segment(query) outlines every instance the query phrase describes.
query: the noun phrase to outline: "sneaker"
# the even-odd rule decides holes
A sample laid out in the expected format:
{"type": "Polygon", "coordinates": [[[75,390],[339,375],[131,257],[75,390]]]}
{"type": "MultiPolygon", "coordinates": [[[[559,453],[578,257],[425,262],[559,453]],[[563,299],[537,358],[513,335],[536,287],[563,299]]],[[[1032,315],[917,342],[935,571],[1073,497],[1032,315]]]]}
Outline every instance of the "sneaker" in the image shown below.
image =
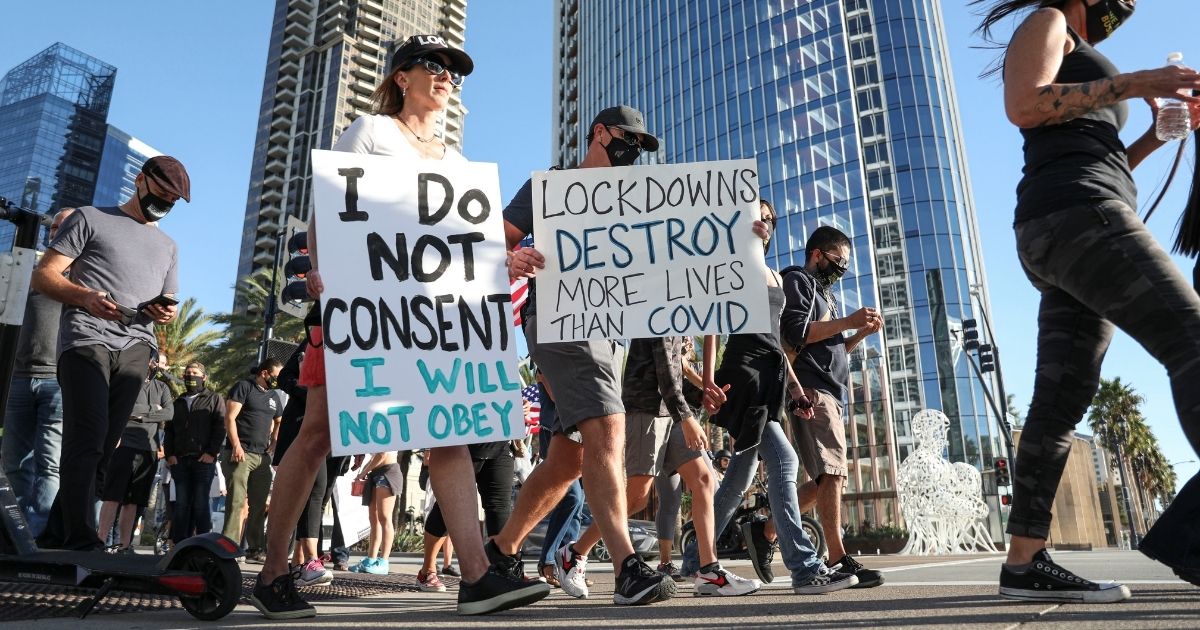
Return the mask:
{"type": "Polygon", "coordinates": [[[774,558],[774,554],[777,544],[767,540],[765,533],[765,521],[754,521],[741,524],[741,529],[747,550],[756,574],[763,583],[773,583],[774,576],[772,566],[774,558]]]}
{"type": "Polygon", "coordinates": [[[369,562],[364,568],[364,572],[375,575],[388,575],[390,570],[389,562],[380,556],[379,558],[368,558],[369,562]]]}
{"type": "Polygon", "coordinates": [[[252,604],[266,617],[274,620],[307,618],[316,616],[315,609],[302,598],[296,589],[295,580],[297,576],[297,572],[290,572],[278,577],[269,584],[263,582],[261,574],[256,578],[256,582],[250,599],[252,604]]]}
{"type": "Polygon", "coordinates": [[[671,578],[674,582],[679,583],[683,582],[685,578],[682,575],[679,568],[672,562],[665,563],[660,563],[656,569],[656,571],[671,578]]]}
{"type": "Polygon", "coordinates": [[[573,548],[574,540],[555,552],[554,557],[555,563],[554,568],[555,576],[564,592],[576,598],[586,599],[590,593],[585,581],[586,566],[589,559],[575,552],[573,548]]]}
{"type": "Polygon", "coordinates": [[[333,581],[333,575],[331,571],[325,568],[323,563],[319,558],[315,558],[298,568],[298,575],[296,582],[296,587],[303,587],[328,584],[333,581]]]}
{"type": "Polygon", "coordinates": [[[702,568],[695,579],[695,596],[739,596],[751,594],[759,590],[763,584],[758,580],[742,578],[722,568],[718,562],[702,568]]]}
{"type": "Polygon", "coordinates": [[[884,583],[884,578],[881,572],[865,568],[864,566],[847,553],[838,562],[830,564],[831,569],[845,573],[853,573],[858,579],[858,584],[854,587],[859,588],[870,588],[879,586],[884,583]]]}
{"type": "Polygon", "coordinates": [[[348,569],[352,572],[359,573],[367,573],[367,567],[371,566],[374,562],[374,558],[366,557],[348,569]]]}
{"type": "Polygon", "coordinates": [[[264,564],[266,559],[265,551],[259,550],[247,550],[245,557],[247,562],[259,564],[264,564]]]}
{"type": "Polygon", "coordinates": [[[446,565],[441,568],[440,572],[442,575],[459,578],[461,577],[461,572],[455,567],[451,565],[446,565]]]}
{"type": "Polygon", "coordinates": [[[555,575],[555,568],[553,564],[539,564],[539,580],[545,582],[554,588],[560,588],[560,583],[555,575]]]}
{"type": "Polygon", "coordinates": [[[461,615],[479,615],[506,610],[534,603],[546,597],[551,590],[549,585],[538,580],[529,580],[513,577],[511,570],[498,570],[496,566],[491,566],[485,574],[474,583],[460,582],[458,596],[457,612],[461,615]]]}
{"type": "Polygon", "coordinates": [[[1052,561],[1048,552],[1044,548],[1034,556],[1033,561],[1022,571],[1013,570],[1006,564],[1001,568],[999,593],[1002,597],[1013,599],[1063,602],[1100,603],[1114,603],[1130,598],[1131,594],[1126,586],[1113,582],[1098,584],[1079,577],[1052,561]]]}
{"type": "Polygon", "coordinates": [[[819,568],[817,573],[801,583],[793,582],[793,592],[801,595],[822,594],[829,593],[856,586],[860,581],[855,574],[831,570],[822,564],[819,568]]]}
{"type": "Polygon", "coordinates": [[[343,561],[338,561],[333,564],[333,570],[338,571],[350,571],[351,569],[347,563],[343,561]]]}
{"type": "Polygon", "coordinates": [[[446,588],[437,575],[436,571],[427,572],[423,569],[417,573],[417,580],[418,586],[421,592],[446,592],[446,588]]]}
{"type": "Polygon", "coordinates": [[[668,600],[676,594],[675,582],[669,577],[656,572],[643,562],[636,554],[632,554],[622,562],[619,575],[616,580],[614,596],[614,603],[621,605],[641,605],[668,600]]]}
{"type": "Polygon", "coordinates": [[[511,555],[503,554],[491,539],[485,545],[485,549],[490,563],[496,570],[513,578],[519,581],[525,581],[524,566],[521,552],[511,555]]]}

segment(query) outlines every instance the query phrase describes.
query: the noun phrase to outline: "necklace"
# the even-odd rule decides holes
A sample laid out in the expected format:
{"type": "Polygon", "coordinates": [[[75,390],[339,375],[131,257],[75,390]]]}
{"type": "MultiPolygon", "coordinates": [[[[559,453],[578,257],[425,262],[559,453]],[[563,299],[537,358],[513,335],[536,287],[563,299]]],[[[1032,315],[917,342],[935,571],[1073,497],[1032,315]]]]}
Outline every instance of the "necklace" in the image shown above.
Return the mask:
{"type": "Polygon", "coordinates": [[[401,118],[397,116],[396,118],[414,137],[418,142],[423,143],[428,143],[436,140],[436,137],[432,135],[428,138],[423,138],[419,135],[401,118]]]}

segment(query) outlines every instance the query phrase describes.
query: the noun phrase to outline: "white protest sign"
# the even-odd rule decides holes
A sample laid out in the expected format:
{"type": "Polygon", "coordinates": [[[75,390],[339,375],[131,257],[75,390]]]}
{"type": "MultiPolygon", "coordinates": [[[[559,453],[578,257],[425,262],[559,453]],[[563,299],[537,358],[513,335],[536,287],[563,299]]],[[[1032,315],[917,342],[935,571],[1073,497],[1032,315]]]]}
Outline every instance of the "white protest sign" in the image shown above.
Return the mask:
{"type": "Polygon", "coordinates": [[[532,185],[536,247],[546,257],[546,268],[537,275],[536,305],[538,341],[553,341],[771,332],[762,242],[751,230],[759,215],[758,181],[754,159],[683,164],[558,170],[534,174],[532,185]]]}
{"type": "Polygon", "coordinates": [[[313,189],[317,225],[318,265],[325,289],[321,301],[332,452],[337,455],[403,450],[514,439],[525,435],[515,348],[497,170],[494,164],[419,160],[331,151],[312,151],[313,189]]]}

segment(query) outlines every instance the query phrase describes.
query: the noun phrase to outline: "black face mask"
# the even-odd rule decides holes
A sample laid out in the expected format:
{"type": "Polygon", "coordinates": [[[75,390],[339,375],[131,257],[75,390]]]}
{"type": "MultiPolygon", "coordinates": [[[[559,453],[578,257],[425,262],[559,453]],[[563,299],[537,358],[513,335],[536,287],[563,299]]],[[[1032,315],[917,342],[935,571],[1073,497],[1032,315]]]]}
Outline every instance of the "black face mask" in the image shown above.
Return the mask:
{"type": "Polygon", "coordinates": [[[639,158],[641,151],[638,146],[629,144],[624,140],[610,135],[610,141],[604,148],[608,157],[611,166],[628,166],[633,164],[639,158]]]}
{"type": "Polygon", "coordinates": [[[204,388],[205,378],[201,377],[192,377],[184,376],[183,381],[187,392],[191,393],[195,393],[200,391],[204,388]]]}
{"type": "Polygon", "coordinates": [[[1106,39],[1120,26],[1131,17],[1135,9],[1135,4],[1126,0],[1102,0],[1095,5],[1085,6],[1086,14],[1086,28],[1089,38],[1089,44],[1095,45],[1106,39]]]}
{"type": "Polygon", "coordinates": [[[843,265],[837,265],[822,252],[822,258],[824,258],[824,265],[819,264],[814,275],[817,280],[823,285],[827,287],[841,279],[847,270],[847,266],[843,265]]]}
{"type": "Polygon", "coordinates": [[[272,378],[268,379],[264,379],[268,389],[276,389],[278,385],[278,378],[272,378]]]}
{"type": "Polygon", "coordinates": [[[175,202],[170,202],[150,192],[147,185],[146,193],[138,198],[140,208],[144,218],[149,222],[155,222],[161,220],[169,213],[175,202]]]}

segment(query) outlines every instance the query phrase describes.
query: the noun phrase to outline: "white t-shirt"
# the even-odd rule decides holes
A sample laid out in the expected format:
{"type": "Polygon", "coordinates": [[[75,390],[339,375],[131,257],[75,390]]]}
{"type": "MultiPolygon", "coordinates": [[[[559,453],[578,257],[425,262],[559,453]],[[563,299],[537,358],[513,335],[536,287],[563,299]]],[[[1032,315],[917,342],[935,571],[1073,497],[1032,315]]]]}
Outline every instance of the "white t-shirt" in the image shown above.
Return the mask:
{"type": "MultiPolygon", "coordinates": [[[[390,116],[381,114],[360,116],[342,133],[332,150],[358,153],[424,159],[401,130],[398,123],[390,116]]],[[[465,162],[465,157],[454,148],[447,146],[442,160],[465,162]]]]}

